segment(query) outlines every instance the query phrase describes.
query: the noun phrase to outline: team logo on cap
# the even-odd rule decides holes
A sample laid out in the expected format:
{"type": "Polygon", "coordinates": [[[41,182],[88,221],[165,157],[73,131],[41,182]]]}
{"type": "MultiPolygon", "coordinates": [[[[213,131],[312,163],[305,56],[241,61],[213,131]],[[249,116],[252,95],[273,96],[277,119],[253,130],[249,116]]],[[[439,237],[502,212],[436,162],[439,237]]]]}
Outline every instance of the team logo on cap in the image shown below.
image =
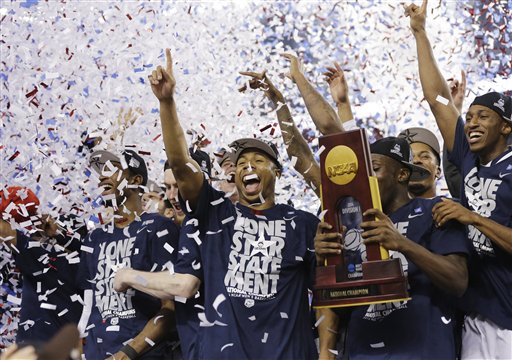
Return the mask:
{"type": "Polygon", "coordinates": [[[504,106],[505,108],[505,102],[503,98],[500,98],[498,101],[493,104],[494,106],[498,107],[501,111],[505,112],[504,106]]]}
{"type": "Polygon", "coordinates": [[[129,162],[129,166],[135,168],[139,168],[140,164],[140,162],[136,159],[132,157],[129,162]]]}
{"type": "Polygon", "coordinates": [[[358,160],[356,155],[352,149],[342,144],[331,149],[327,155],[325,161],[325,172],[330,180],[337,185],[345,185],[351,182],[356,176],[358,168],[358,160]]]}
{"type": "Polygon", "coordinates": [[[395,144],[393,149],[390,150],[391,153],[394,153],[403,158],[402,151],[401,153],[401,148],[399,144],[395,144]]]}

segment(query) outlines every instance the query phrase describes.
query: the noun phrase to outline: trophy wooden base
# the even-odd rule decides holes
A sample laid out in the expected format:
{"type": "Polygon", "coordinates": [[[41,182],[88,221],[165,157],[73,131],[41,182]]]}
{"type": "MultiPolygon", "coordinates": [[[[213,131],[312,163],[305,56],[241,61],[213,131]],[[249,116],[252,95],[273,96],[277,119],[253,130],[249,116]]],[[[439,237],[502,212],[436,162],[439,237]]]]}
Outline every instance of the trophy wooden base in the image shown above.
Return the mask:
{"type": "Polygon", "coordinates": [[[362,279],[355,280],[337,281],[336,274],[338,265],[321,266],[316,268],[316,283],[314,288],[313,305],[314,308],[330,308],[356,306],[405,300],[410,299],[407,290],[407,280],[403,273],[401,263],[399,259],[389,259],[385,260],[367,261],[362,263],[363,275],[362,279]]]}

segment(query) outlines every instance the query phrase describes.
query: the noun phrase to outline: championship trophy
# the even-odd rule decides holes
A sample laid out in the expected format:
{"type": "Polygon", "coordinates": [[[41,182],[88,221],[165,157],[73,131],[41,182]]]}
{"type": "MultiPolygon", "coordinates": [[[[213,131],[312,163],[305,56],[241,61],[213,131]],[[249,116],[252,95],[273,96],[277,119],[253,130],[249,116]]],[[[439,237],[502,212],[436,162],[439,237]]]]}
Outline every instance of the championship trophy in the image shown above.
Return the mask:
{"type": "Polygon", "coordinates": [[[362,221],[370,221],[375,219],[361,215],[368,209],[373,208],[381,209],[380,195],[377,180],[372,171],[370,149],[365,130],[359,129],[352,131],[324,136],[319,139],[319,145],[324,148],[320,156],[321,170],[321,190],[322,210],[326,211],[323,220],[332,225],[335,231],[343,234],[343,249],[341,255],[327,255],[325,266],[317,266],[313,302],[315,308],[333,308],[399,301],[408,299],[407,282],[399,259],[390,259],[387,251],[377,243],[364,246],[361,235],[362,231],[359,225],[362,221]],[[343,233],[343,225],[347,230],[343,233]]]}

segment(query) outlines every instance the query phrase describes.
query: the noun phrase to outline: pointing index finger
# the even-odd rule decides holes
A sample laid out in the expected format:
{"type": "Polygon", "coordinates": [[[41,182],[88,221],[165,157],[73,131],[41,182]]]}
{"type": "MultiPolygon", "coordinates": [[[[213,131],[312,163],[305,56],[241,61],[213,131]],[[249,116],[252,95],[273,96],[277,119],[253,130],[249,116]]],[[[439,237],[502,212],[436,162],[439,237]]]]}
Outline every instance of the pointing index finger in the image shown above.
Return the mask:
{"type": "Polygon", "coordinates": [[[165,49],[166,59],[166,67],[169,72],[172,72],[172,59],[171,52],[169,48],[167,48],[165,49]]]}

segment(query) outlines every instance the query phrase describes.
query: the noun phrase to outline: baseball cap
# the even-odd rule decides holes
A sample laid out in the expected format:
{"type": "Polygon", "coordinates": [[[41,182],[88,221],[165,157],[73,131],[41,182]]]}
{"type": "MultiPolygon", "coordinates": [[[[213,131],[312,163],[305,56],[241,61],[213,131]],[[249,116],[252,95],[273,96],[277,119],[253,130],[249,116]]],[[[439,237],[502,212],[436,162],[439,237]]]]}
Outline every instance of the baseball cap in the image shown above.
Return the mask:
{"type": "Polygon", "coordinates": [[[231,154],[232,161],[236,164],[240,156],[244,151],[252,149],[256,149],[262,151],[272,159],[279,169],[283,168],[282,167],[278,160],[278,152],[277,148],[274,144],[266,142],[262,140],[251,138],[242,138],[232,142],[232,143],[228,146],[234,150],[231,154]]]}
{"type": "Polygon", "coordinates": [[[404,138],[409,144],[414,143],[422,143],[431,147],[437,157],[439,164],[440,162],[440,145],[438,140],[434,133],[425,128],[419,127],[411,127],[399,133],[398,138],[404,138]]]}
{"type": "Polygon", "coordinates": [[[430,172],[424,168],[413,164],[412,154],[409,143],[404,138],[392,137],[385,137],[387,138],[379,139],[370,145],[371,154],[378,154],[390,157],[408,167],[411,171],[410,180],[422,180],[430,176],[430,172]]]}
{"type": "MultiPolygon", "coordinates": [[[[128,169],[135,175],[141,175],[143,179],[142,185],[146,186],[148,179],[148,171],[144,159],[134,151],[130,149],[124,149],[121,154],[123,156],[128,169]]],[[[98,173],[101,174],[102,169],[107,161],[114,162],[122,163],[120,156],[114,154],[114,153],[104,150],[99,150],[92,153],[89,159],[89,163],[91,168],[98,173]]]]}
{"type": "Polygon", "coordinates": [[[512,98],[503,94],[496,92],[489,92],[489,93],[476,97],[473,102],[470,106],[475,105],[479,105],[484,106],[496,112],[505,120],[512,123],[512,98]]]}

